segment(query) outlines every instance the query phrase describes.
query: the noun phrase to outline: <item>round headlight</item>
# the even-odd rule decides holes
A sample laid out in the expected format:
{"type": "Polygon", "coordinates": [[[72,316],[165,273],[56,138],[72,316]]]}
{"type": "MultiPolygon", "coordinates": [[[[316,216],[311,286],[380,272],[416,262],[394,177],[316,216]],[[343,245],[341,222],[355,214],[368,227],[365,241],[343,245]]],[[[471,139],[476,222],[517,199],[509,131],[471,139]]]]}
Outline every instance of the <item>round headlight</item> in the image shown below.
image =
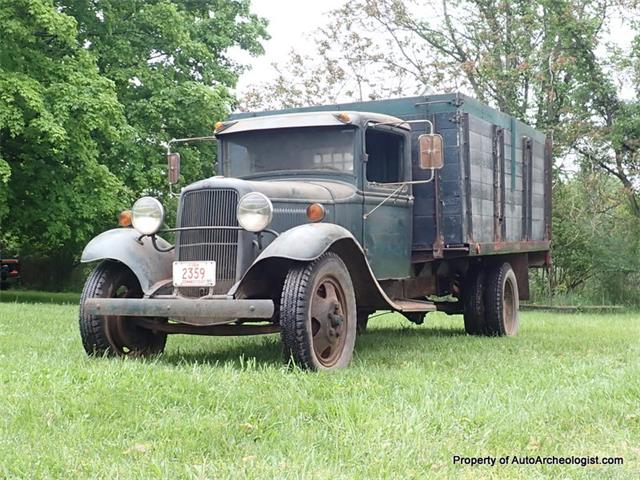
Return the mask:
{"type": "Polygon", "coordinates": [[[257,232],[264,230],[268,226],[272,219],[273,209],[271,202],[263,193],[253,192],[247,194],[240,199],[237,209],[237,218],[239,223],[246,231],[257,232]]]}
{"type": "Polygon", "coordinates": [[[151,235],[157,232],[162,226],[164,219],[164,209],[160,201],[155,198],[146,196],[139,199],[135,202],[132,208],[132,224],[135,229],[142,234],[147,235],[151,235]]]}

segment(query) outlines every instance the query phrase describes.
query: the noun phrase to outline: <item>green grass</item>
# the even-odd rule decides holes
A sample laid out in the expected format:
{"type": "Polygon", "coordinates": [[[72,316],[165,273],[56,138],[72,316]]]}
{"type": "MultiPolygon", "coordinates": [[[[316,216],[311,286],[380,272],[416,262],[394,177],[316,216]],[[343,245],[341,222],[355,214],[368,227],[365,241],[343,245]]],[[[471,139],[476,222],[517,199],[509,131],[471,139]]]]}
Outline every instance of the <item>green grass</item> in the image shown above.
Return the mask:
{"type": "Polygon", "coordinates": [[[87,359],[80,345],[75,306],[12,304],[0,304],[0,478],[363,478],[636,478],[640,473],[640,321],[637,314],[606,315],[523,313],[520,336],[508,339],[467,337],[462,331],[460,317],[437,316],[417,328],[394,314],[372,320],[372,330],[359,339],[352,368],[333,374],[313,374],[281,366],[278,336],[234,338],[170,337],[165,355],[151,360],[87,359]],[[576,455],[623,456],[624,466],[545,466],[462,467],[452,464],[452,455],[576,455]]]}
{"type": "Polygon", "coordinates": [[[31,290],[13,289],[7,289],[9,290],[0,291],[0,303],[36,303],[59,304],[72,304],[76,305],[79,303],[80,293],[68,292],[48,292],[31,290]]]}

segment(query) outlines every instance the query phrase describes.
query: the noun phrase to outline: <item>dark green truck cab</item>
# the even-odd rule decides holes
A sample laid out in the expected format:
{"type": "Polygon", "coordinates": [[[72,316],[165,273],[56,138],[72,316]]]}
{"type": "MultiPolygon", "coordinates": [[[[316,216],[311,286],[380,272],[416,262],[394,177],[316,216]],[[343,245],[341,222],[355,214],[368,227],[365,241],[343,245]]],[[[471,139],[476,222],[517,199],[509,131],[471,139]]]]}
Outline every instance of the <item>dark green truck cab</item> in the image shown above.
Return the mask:
{"type": "MultiPolygon", "coordinates": [[[[80,324],[83,343],[88,354],[149,354],[163,351],[167,334],[241,335],[280,332],[286,358],[313,370],[345,367],[351,359],[357,333],[366,330],[368,316],[376,310],[396,310],[417,324],[430,312],[463,313],[466,332],[476,335],[514,335],[518,329],[518,300],[528,298],[528,267],[549,265],[551,146],[545,136],[518,121],[460,94],[439,95],[235,115],[216,125],[215,138],[218,142],[218,175],[183,187],[180,194],[176,228],[163,228],[164,209],[157,199],[145,196],[133,205],[133,228],[121,228],[102,233],[88,244],[81,260],[101,262],[87,281],[81,302],[80,324]],[[159,236],[164,232],[176,233],[173,246],[159,236]]],[[[179,155],[168,150],[169,182],[178,182],[179,155]]]]}

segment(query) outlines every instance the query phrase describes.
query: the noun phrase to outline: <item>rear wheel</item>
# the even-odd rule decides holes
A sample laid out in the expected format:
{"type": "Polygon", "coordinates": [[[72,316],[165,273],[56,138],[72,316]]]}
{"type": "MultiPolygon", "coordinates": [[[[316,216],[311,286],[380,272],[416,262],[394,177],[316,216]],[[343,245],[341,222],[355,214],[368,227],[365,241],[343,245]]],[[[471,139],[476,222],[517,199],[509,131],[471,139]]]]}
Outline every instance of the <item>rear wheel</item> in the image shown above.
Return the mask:
{"type": "Polygon", "coordinates": [[[516,277],[514,272],[509,263],[506,262],[493,268],[488,275],[485,293],[486,327],[488,335],[503,336],[512,336],[516,335],[519,325],[518,311],[519,307],[519,296],[516,277]]]}
{"type": "Polygon", "coordinates": [[[310,263],[298,265],[290,269],[285,280],[281,296],[280,309],[281,334],[284,350],[285,360],[292,358],[300,367],[313,370],[332,370],[346,367],[351,361],[356,338],[357,316],[354,290],[348,270],[338,255],[329,252],[310,263]]]}
{"type": "Polygon", "coordinates": [[[466,333],[470,335],[481,335],[486,333],[486,324],[484,298],[484,294],[485,272],[480,268],[474,268],[469,271],[465,280],[463,287],[464,324],[466,333]]]}
{"type": "Polygon", "coordinates": [[[120,316],[99,316],[87,314],[84,309],[85,300],[89,298],[141,298],[143,294],[139,283],[136,277],[130,269],[121,263],[113,261],[106,261],[97,266],[87,279],[81,296],[79,322],[81,336],[84,348],[88,355],[131,356],[143,356],[161,353],[164,349],[166,341],[166,334],[155,333],[136,324],[135,318],[120,316]]]}

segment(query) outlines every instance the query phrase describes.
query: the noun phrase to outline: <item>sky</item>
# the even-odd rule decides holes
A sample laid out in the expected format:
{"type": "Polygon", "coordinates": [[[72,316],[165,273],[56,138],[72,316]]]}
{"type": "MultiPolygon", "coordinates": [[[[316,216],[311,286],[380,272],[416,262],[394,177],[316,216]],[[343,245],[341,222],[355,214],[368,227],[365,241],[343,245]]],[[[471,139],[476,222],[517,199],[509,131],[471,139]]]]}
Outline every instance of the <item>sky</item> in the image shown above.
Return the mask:
{"type": "Polygon", "coordinates": [[[248,86],[276,75],[271,64],[285,59],[292,48],[305,52],[311,51],[313,46],[312,35],[315,30],[325,23],[326,13],[343,5],[348,0],[251,0],[252,11],[256,14],[269,20],[268,31],[272,39],[263,43],[265,50],[265,55],[255,58],[246,56],[241,58],[252,66],[251,70],[242,75],[237,86],[237,91],[240,95],[248,86]]]}
{"type": "MultiPolygon", "coordinates": [[[[274,78],[277,74],[271,65],[276,62],[283,64],[292,48],[302,53],[313,53],[314,49],[313,34],[315,30],[326,23],[328,12],[344,5],[349,0],[252,0],[251,4],[253,12],[269,21],[268,31],[271,36],[270,40],[263,43],[265,54],[259,57],[251,57],[241,50],[236,50],[234,54],[235,58],[252,68],[240,77],[236,89],[236,93],[240,98],[250,85],[274,78]]],[[[628,47],[632,41],[633,33],[627,19],[615,19],[612,24],[611,30],[612,34],[608,39],[613,41],[622,47],[628,47]]],[[[634,85],[626,84],[621,86],[621,98],[629,99],[634,96],[634,85]]]]}

